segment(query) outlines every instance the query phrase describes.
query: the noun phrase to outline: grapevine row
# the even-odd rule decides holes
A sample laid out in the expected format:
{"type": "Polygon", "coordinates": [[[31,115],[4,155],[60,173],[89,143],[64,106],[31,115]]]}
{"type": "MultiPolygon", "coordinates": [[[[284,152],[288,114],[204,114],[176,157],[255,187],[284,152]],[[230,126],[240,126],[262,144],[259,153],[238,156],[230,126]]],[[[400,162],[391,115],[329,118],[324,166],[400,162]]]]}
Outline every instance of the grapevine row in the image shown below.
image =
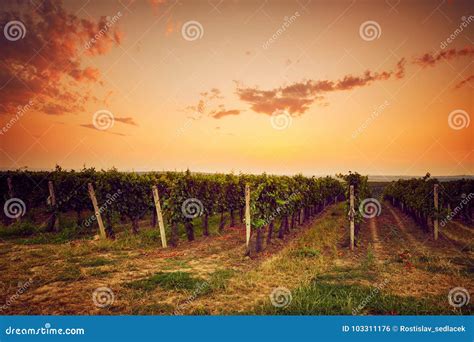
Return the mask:
{"type": "MultiPolygon", "coordinates": [[[[263,242],[263,232],[267,231],[267,242],[274,237],[275,223],[279,221],[278,237],[282,238],[292,227],[309,219],[324,208],[327,204],[344,199],[343,185],[337,180],[330,177],[318,178],[299,175],[291,177],[287,176],[232,174],[194,174],[190,172],[152,172],[143,174],[122,172],[116,170],[98,171],[92,168],[75,171],[65,171],[58,166],[53,172],[35,172],[24,170],[0,172],[0,194],[4,201],[13,198],[21,199],[25,204],[27,215],[30,220],[37,220],[36,216],[42,217],[45,211],[48,215],[46,231],[58,231],[58,218],[60,213],[76,212],[78,226],[84,227],[85,218],[83,214],[93,209],[88,190],[88,183],[94,188],[106,229],[107,238],[115,238],[114,224],[118,219],[130,222],[131,233],[137,234],[140,230],[139,221],[151,212],[152,226],[156,226],[156,212],[151,188],[157,186],[166,226],[171,227],[170,245],[178,245],[179,227],[184,227],[187,239],[191,241],[195,239],[195,230],[196,218],[201,217],[203,235],[209,235],[209,217],[215,215],[219,215],[219,231],[223,231],[226,225],[235,226],[237,220],[243,222],[245,202],[245,185],[251,187],[251,212],[252,231],[256,231],[256,249],[261,250],[263,242]],[[50,181],[54,188],[55,202],[52,206],[48,185],[50,181]]],[[[8,224],[8,218],[4,217],[4,222],[8,224]]]]}

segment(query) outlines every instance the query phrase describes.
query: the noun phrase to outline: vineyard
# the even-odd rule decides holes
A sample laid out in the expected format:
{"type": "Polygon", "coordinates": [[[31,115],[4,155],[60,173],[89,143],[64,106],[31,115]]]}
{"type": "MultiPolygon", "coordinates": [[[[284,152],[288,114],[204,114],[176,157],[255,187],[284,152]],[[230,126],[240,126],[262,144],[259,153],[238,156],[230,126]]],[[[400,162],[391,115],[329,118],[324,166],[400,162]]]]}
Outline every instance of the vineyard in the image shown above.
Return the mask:
{"type": "Polygon", "coordinates": [[[116,170],[97,172],[93,169],[85,169],[80,172],[64,171],[58,167],[53,173],[19,172],[4,173],[1,192],[6,205],[3,220],[5,224],[25,219],[43,225],[38,219],[48,217],[43,226],[45,232],[61,231],[60,214],[76,213],[76,228],[85,232],[103,217],[105,221],[104,229],[106,238],[115,239],[114,223],[119,222],[130,222],[130,231],[134,234],[139,234],[139,221],[150,214],[152,227],[156,227],[158,213],[162,210],[168,227],[171,245],[177,247],[182,227],[189,242],[195,239],[194,218],[202,217],[202,234],[209,237],[209,216],[219,215],[219,232],[223,231],[227,224],[234,228],[237,221],[244,223],[245,197],[246,186],[252,189],[249,201],[249,210],[252,227],[256,232],[256,252],[262,251],[263,233],[267,232],[266,241],[270,242],[274,235],[274,224],[277,219],[281,224],[277,236],[281,238],[297,224],[301,224],[320,212],[327,204],[340,201],[344,198],[342,183],[329,177],[323,178],[292,177],[263,175],[259,176],[247,175],[193,175],[188,171],[184,173],[169,172],[165,173],[152,173],[141,175],[134,173],[121,173],[116,170]],[[157,211],[152,188],[157,190],[157,198],[161,203],[157,211]],[[98,203],[99,209],[94,212],[93,201],[98,203]],[[225,222],[228,215],[229,222],[225,222]]]}
{"type": "MultiPolygon", "coordinates": [[[[57,167],[53,172],[9,171],[0,173],[0,191],[4,205],[0,230],[1,282],[7,296],[1,310],[7,313],[206,314],[252,313],[268,314],[413,314],[464,313],[472,311],[472,304],[452,306],[451,289],[473,289],[473,212],[474,183],[472,179],[441,182],[429,177],[372,185],[367,176],[351,172],[330,177],[317,177],[232,174],[199,174],[184,172],[125,173],[116,170],[102,171],[91,169],[67,171],[57,167]]],[[[465,292],[456,293],[454,304],[466,298],[465,292]]]]}

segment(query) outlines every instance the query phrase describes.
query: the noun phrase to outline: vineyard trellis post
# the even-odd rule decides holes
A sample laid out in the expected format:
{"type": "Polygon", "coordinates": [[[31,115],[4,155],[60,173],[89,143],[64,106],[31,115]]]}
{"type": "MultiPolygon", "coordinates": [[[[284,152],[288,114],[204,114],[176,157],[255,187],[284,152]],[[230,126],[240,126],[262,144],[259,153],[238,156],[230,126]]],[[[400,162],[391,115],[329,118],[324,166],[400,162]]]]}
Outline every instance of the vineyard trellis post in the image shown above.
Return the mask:
{"type": "Polygon", "coordinates": [[[54,185],[52,181],[48,181],[49,201],[49,203],[51,207],[53,212],[51,218],[50,217],[51,223],[50,227],[52,230],[56,229],[59,224],[57,220],[56,213],[56,207],[57,203],[56,202],[56,198],[54,189],[54,185]]]}
{"type": "Polygon", "coordinates": [[[355,229],[355,221],[354,223],[355,218],[354,199],[354,186],[350,184],[350,211],[349,215],[350,219],[350,247],[352,251],[354,249],[355,229]]]}
{"type": "MultiPolygon", "coordinates": [[[[9,198],[13,198],[14,196],[14,192],[12,178],[10,177],[7,178],[8,192],[9,198]]],[[[20,216],[22,215],[18,215],[16,218],[16,221],[20,221],[20,216]]]]}
{"type": "Polygon", "coordinates": [[[152,189],[155,207],[156,210],[161,239],[162,245],[163,248],[167,248],[167,243],[166,239],[164,223],[161,208],[158,190],[157,186],[153,186],[152,189]]]}
{"type": "Polygon", "coordinates": [[[434,239],[437,240],[438,240],[439,230],[439,221],[438,217],[439,201],[439,186],[438,184],[434,184],[434,207],[435,211],[434,224],[434,239]]]}
{"type": "Polygon", "coordinates": [[[7,178],[8,192],[9,198],[13,198],[14,196],[13,187],[12,178],[10,177],[7,178]]]}
{"type": "Polygon", "coordinates": [[[248,184],[246,184],[245,189],[245,213],[246,233],[246,246],[247,250],[249,250],[250,238],[251,233],[251,229],[250,200],[250,188],[248,184]]]}
{"type": "Polygon", "coordinates": [[[107,238],[106,237],[105,228],[102,220],[100,211],[95,193],[92,183],[88,183],[88,190],[94,209],[96,218],[99,226],[100,236],[103,239],[107,238]]]}

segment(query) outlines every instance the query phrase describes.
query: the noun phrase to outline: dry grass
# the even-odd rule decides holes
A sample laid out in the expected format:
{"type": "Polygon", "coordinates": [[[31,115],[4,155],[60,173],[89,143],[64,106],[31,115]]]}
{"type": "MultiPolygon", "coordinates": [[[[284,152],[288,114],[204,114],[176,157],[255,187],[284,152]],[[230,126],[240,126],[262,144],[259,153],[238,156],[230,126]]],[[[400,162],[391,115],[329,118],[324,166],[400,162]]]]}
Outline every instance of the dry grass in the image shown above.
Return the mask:
{"type": "MultiPolygon", "coordinates": [[[[223,234],[210,237],[200,237],[195,241],[182,243],[176,248],[163,249],[146,239],[153,234],[144,232],[142,237],[125,236],[124,240],[110,241],[77,240],[61,244],[24,245],[7,242],[0,243],[0,288],[8,299],[18,291],[18,282],[31,281],[30,286],[9,306],[2,310],[3,314],[219,314],[268,312],[260,309],[269,305],[269,295],[275,287],[285,287],[304,296],[294,300],[306,305],[328,291],[343,291],[336,301],[322,311],[328,313],[345,313],[352,304],[346,302],[345,293],[351,289],[362,297],[372,287],[386,279],[387,283],[383,290],[391,298],[373,312],[383,312],[394,302],[413,297],[420,301],[424,298],[446,298],[448,290],[459,285],[473,291],[471,252],[461,252],[447,240],[433,241],[406,217],[394,209],[395,216],[387,209],[369,226],[368,222],[362,226],[358,246],[353,253],[342,245],[347,238],[346,216],[342,204],[328,208],[320,217],[305,226],[296,228],[282,241],[275,237],[264,252],[253,258],[245,257],[245,233],[243,227],[228,228],[223,234]],[[101,309],[92,304],[93,289],[106,285],[114,291],[115,301],[109,308],[101,309]],[[326,285],[314,289],[315,280],[326,285]]],[[[450,310],[445,300],[439,304],[442,310],[450,310]]],[[[425,310],[439,310],[436,305],[425,310]]]]}

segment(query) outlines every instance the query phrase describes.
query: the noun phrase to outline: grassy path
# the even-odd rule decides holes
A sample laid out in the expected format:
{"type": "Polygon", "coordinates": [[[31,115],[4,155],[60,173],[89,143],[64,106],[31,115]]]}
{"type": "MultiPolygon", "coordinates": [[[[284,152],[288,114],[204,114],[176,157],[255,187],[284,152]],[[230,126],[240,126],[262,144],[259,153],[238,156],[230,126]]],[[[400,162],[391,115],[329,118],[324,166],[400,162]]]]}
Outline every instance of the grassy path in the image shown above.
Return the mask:
{"type": "Polygon", "coordinates": [[[414,224],[412,220],[388,203],[383,203],[382,214],[363,223],[358,238],[357,248],[351,252],[347,247],[348,236],[347,217],[343,204],[329,207],[318,217],[304,226],[294,228],[283,241],[275,237],[265,251],[255,258],[244,257],[245,236],[243,227],[227,228],[224,234],[181,243],[178,248],[164,250],[158,247],[159,241],[145,239],[155,236],[154,232],[145,230],[137,237],[121,236],[116,242],[81,240],[58,245],[20,245],[9,242],[0,244],[0,282],[6,300],[11,299],[21,284],[32,280],[23,293],[1,311],[5,314],[290,314],[465,314],[474,312],[472,304],[454,310],[448,303],[447,294],[453,287],[463,287],[474,293],[472,251],[459,249],[445,238],[435,241],[414,224]],[[114,303],[104,309],[93,305],[92,294],[96,288],[105,286],[112,290],[115,298],[114,303]],[[276,306],[272,304],[271,295],[279,290],[280,295],[272,297],[276,306]]]}

